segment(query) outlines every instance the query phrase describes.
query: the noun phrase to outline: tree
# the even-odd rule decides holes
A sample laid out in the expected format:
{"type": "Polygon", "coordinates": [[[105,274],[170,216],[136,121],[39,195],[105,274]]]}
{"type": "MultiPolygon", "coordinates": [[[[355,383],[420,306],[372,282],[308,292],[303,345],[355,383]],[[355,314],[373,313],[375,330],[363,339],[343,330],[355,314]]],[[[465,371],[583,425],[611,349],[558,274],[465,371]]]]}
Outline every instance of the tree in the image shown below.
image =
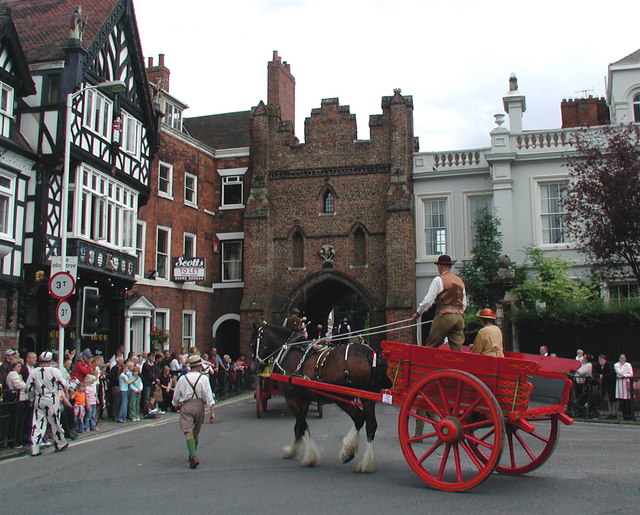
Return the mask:
{"type": "Polygon", "coordinates": [[[577,245],[577,249],[598,268],[631,272],[640,285],[640,130],[638,126],[629,125],[622,127],[606,127],[597,131],[581,131],[577,133],[573,144],[578,156],[566,165],[570,170],[571,181],[564,200],[567,226],[577,245]]]}
{"type": "Polygon", "coordinates": [[[491,213],[487,212],[476,220],[476,242],[472,250],[472,259],[464,263],[460,274],[465,283],[465,289],[471,303],[480,309],[489,305],[489,294],[488,283],[496,279],[500,268],[498,260],[502,250],[502,235],[499,230],[500,220],[491,213]]]}
{"type": "Polygon", "coordinates": [[[570,302],[591,300],[595,295],[590,287],[569,277],[567,271],[572,264],[556,255],[545,255],[540,248],[525,247],[526,261],[525,266],[533,268],[536,272],[535,276],[524,279],[522,283],[511,291],[517,296],[526,308],[537,308],[541,303],[548,310],[563,306],[570,302]]]}

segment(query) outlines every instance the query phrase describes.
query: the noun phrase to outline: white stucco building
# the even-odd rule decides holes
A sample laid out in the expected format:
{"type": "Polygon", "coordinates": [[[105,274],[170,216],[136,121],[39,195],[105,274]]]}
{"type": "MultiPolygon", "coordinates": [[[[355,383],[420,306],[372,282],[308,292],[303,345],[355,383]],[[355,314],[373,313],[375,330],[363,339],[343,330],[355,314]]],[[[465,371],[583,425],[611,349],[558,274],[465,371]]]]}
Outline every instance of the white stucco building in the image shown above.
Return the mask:
{"type": "MultiPolygon", "coordinates": [[[[438,152],[414,153],[414,184],[416,211],[416,260],[417,302],[421,300],[437,271],[434,262],[439,254],[448,253],[457,261],[457,267],[470,258],[473,245],[474,221],[484,207],[489,206],[501,221],[500,230],[503,236],[503,252],[520,265],[524,260],[523,247],[531,246],[558,253],[562,258],[575,264],[572,272],[577,275],[586,270],[583,258],[576,250],[563,226],[564,212],[559,200],[568,182],[569,171],[565,164],[574,151],[569,144],[574,127],[600,125],[609,121],[613,124],[640,123],[640,50],[608,66],[607,99],[592,99],[562,100],[563,128],[550,130],[523,130],[523,120],[526,115],[526,96],[518,90],[517,80],[513,75],[509,82],[509,90],[502,99],[506,115],[495,115],[496,126],[490,133],[490,147],[438,152]]],[[[627,295],[627,284],[609,285],[612,295],[627,295]]]]}

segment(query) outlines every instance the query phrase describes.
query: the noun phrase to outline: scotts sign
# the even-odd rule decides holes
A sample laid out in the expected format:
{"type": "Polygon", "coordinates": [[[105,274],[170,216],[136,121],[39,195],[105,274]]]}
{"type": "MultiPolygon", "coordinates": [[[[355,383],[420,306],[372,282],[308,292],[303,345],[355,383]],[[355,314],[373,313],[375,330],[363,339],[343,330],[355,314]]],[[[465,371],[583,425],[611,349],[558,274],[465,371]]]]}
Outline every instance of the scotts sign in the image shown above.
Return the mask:
{"type": "Polygon", "coordinates": [[[179,257],[173,259],[173,281],[197,281],[205,279],[205,259],[201,257],[193,257],[187,258],[183,257],[179,257]]]}

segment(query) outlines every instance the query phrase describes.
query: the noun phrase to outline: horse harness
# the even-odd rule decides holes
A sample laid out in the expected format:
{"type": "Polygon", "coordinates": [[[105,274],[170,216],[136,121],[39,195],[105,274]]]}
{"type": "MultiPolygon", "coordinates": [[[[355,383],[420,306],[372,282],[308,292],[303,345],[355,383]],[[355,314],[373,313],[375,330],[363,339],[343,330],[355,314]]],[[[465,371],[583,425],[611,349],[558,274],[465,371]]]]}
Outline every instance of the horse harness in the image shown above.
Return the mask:
{"type": "MultiPolygon", "coordinates": [[[[314,369],[315,380],[322,381],[322,373],[329,356],[342,345],[336,345],[334,346],[326,346],[320,350],[320,353],[316,361],[314,369]]],[[[350,342],[345,344],[344,345],[344,349],[343,370],[347,385],[352,383],[348,362],[350,348],[355,344],[350,342]]],[[[295,372],[299,373],[304,363],[315,351],[313,343],[306,348],[296,369],[295,372]]],[[[376,364],[375,351],[369,346],[365,344],[361,344],[369,349],[374,357],[373,360],[373,368],[376,364]]],[[[279,367],[284,370],[278,363],[279,367]]]]}
{"type": "MultiPolygon", "coordinates": [[[[274,356],[273,361],[274,365],[278,368],[285,374],[287,373],[282,364],[290,349],[295,346],[301,346],[300,343],[286,343],[266,357],[262,359],[259,355],[259,350],[263,334],[263,325],[257,331],[255,355],[260,365],[265,366],[270,359],[274,356]]],[[[340,345],[328,345],[321,349],[315,365],[315,380],[321,380],[322,371],[331,353],[335,351],[340,345]]],[[[295,373],[300,373],[305,361],[314,353],[316,344],[308,343],[298,364],[295,369],[295,373]]],[[[344,368],[344,374],[348,385],[352,383],[348,365],[349,349],[354,343],[350,342],[345,344],[345,349],[343,362],[344,368]]],[[[373,359],[372,368],[376,368],[377,364],[377,354],[368,344],[360,343],[371,351],[373,359]]]]}

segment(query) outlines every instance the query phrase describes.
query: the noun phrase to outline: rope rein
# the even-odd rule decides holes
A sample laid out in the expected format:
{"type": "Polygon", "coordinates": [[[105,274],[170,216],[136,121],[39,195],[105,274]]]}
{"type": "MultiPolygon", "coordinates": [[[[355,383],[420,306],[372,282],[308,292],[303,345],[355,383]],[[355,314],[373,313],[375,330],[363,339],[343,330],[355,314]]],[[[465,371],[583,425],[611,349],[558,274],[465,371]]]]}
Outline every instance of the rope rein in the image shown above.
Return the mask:
{"type": "MultiPolygon", "coordinates": [[[[347,363],[350,344],[349,340],[356,337],[362,338],[384,333],[407,329],[427,324],[433,321],[416,322],[398,327],[391,327],[411,322],[415,319],[409,318],[368,328],[360,331],[352,331],[336,336],[317,339],[311,339],[292,342],[286,342],[280,347],[262,359],[260,356],[260,347],[263,339],[264,325],[260,326],[257,331],[255,354],[255,360],[261,365],[266,366],[269,362],[273,362],[284,374],[285,371],[281,364],[291,348],[307,346],[303,356],[296,370],[298,372],[313,346],[313,345],[326,340],[328,347],[322,353],[316,365],[316,377],[320,377],[324,364],[332,350],[335,348],[337,343],[342,342],[346,343],[344,362],[344,369],[346,378],[350,382],[349,372],[347,363]],[[321,364],[320,358],[323,358],[321,364]]],[[[366,343],[362,342],[362,344],[368,347],[373,354],[374,366],[375,368],[376,354],[366,343]]],[[[398,374],[400,366],[398,367],[394,381],[394,385],[398,374]]]]}

